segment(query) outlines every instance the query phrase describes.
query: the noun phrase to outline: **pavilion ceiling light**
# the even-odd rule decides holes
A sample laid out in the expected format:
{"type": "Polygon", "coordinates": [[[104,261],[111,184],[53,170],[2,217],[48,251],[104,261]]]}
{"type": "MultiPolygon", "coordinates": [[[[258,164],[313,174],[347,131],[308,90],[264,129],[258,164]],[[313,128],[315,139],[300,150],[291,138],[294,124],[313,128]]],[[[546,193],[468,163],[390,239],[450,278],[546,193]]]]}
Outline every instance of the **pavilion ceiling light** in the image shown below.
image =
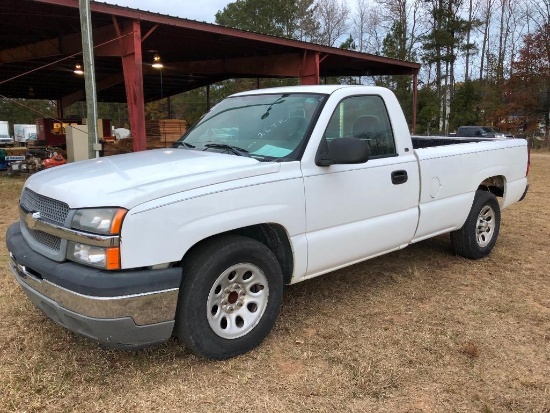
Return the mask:
{"type": "Polygon", "coordinates": [[[82,65],[77,63],[75,66],[74,73],[78,75],[83,75],[84,73],[83,68],[82,70],[82,65]]]}
{"type": "Polygon", "coordinates": [[[156,69],[161,69],[164,67],[162,62],[161,59],[160,55],[156,54],[153,57],[153,62],[152,67],[156,69]]]}

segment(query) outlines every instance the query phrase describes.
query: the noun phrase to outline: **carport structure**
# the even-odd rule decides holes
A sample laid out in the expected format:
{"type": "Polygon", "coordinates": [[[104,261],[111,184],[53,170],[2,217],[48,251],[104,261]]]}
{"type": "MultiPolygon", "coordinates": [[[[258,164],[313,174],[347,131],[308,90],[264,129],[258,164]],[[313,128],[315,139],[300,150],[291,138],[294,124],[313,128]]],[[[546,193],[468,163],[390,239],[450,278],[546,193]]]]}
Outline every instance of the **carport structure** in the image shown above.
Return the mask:
{"type": "MultiPolygon", "coordinates": [[[[404,75],[413,76],[414,90],[413,103],[416,109],[417,77],[420,64],[250,32],[92,1],[91,6],[97,95],[100,102],[127,102],[131,129],[134,137],[134,150],[145,150],[145,126],[144,103],[232,78],[259,78],[296,77],[303,84],[318,84],[321,77],[342,76],[404,75]],[[161,73],[163,86],[159,88],[159,71],[152,67],[154,54],[160,56],[164,65],[161,73]]],[[[9,98],[46,99],[57,101],[59,118],[63,117],[63,108],[85,98],[84,78],[74,74],[75,64],[82,64],[82,45],[78,0],[1,0],[0,6],[0,96],[9,98]]],[[[416,110],[413,109],[413,130],[416,122],[416,110]]]]}

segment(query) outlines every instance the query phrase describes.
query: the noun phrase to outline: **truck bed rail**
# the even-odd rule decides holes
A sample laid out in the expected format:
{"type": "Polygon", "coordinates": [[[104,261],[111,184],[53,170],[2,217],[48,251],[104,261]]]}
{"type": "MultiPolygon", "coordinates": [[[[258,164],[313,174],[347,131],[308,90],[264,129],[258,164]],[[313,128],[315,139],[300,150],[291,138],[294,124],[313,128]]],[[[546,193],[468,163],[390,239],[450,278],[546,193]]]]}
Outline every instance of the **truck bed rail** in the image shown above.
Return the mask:
{"type": "Polygon", "coordinates": [[[458,137],[436,136],[411,136],[412,141],[414,149],[418,149],[430,147],[442,146],[456,144],[499,140],[494,138],[472,138],[458,137]]]}

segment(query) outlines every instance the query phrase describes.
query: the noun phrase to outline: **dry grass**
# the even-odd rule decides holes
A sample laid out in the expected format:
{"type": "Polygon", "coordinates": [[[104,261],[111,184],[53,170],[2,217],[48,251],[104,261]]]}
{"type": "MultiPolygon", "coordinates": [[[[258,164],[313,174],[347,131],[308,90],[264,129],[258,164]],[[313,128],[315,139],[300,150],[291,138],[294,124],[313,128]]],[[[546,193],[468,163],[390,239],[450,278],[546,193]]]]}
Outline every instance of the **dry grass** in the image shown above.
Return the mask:
{"type": "Polygon", "coordinates": [[[0,177],[0,241],[0,412],[188,411],[193,412],[237,411],[296,412],[550,412],[550,225],[547,215],[547,190],[550,186],[550,154],[532,154],[531,189],[526,200],[504,211],[500,237],[495,250],[488,258],[476,262],[451,255],[448,236],[437,237],[394,253],[286,289],[283,311],[274,331],[256,351],[225,362],[211,362],[195,357],[174,341],[160,347],[138,352],[121,352],[106,350],[57,326],[31,305],[7,269],[4,236],[7,225],[17,218],[16,202],[23,180],[0,177]]]}

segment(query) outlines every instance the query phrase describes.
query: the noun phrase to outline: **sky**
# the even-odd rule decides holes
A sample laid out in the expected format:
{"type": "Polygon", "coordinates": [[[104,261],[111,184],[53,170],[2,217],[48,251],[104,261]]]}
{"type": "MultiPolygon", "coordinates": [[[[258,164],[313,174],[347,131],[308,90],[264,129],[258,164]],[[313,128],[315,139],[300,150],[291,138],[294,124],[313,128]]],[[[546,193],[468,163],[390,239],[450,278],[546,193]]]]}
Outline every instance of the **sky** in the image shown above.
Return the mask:
{"type": "Polygon", "coordinates": [[[155,12],[172,16],[195,20],[203,22],[214,23],[216,13],[224,8],[229,3],[233,0],[99,0],[104,2],[146,11],[155,12]]]}
{"type": "MultiPolygon", "coordinates": [[[[99,1],[140,10],[155,12],[172,16],[190,19],[210,23],[215,23],[215,14],[234,0],[97,0],[99,1]]],[[[346,0],[351,10],[356,1],[354,0],[346,0]]]]}

